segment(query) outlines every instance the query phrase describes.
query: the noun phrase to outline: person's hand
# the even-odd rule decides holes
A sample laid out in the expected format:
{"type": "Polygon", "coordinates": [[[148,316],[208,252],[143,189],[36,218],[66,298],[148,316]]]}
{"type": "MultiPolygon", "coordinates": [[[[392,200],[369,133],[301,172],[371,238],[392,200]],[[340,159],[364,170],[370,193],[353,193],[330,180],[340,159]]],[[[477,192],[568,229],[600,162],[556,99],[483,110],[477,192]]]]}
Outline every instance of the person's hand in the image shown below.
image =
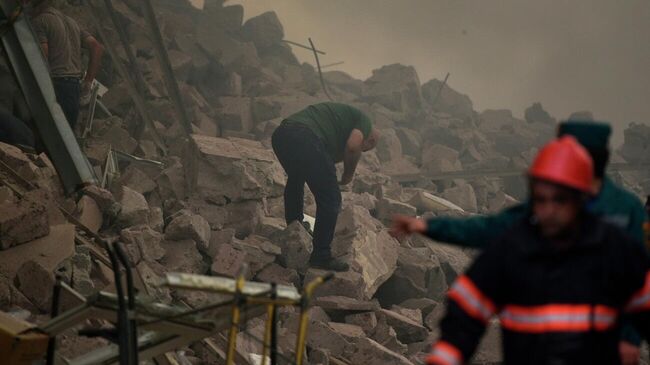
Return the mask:
{"type": "Polygon", "coordinates": [[[353,177],[351,176],[343,176],[339,182],[339,185],[348,185],[353,179],[353,177]]]}
{"type": "Polygon", "coordinates": [[[640,351],[639,347],[633,344],[629,343],[625,341],[619,341],[619,353],[621,360],[621,365],[638,365],[640,360],[640,351]]]}
{"type": "Polygon", "coordinates": [[[406,236],[410,235],[414,233],[419,233],[421,234],[426,232],[427,226],[426,221],[420,218],[412,217],[401,215],[395,215],[393,218],[393,222],[391,230],[388,232],[394,237],[400,239],[406,236]]]}
{"type": "Polygon", "coordinates": [[[85,80],[81,82],[80,93],[80,105],[84,106],[85,105],[89,104],[90,100],[90,91],[93,83],[85,80]]]}

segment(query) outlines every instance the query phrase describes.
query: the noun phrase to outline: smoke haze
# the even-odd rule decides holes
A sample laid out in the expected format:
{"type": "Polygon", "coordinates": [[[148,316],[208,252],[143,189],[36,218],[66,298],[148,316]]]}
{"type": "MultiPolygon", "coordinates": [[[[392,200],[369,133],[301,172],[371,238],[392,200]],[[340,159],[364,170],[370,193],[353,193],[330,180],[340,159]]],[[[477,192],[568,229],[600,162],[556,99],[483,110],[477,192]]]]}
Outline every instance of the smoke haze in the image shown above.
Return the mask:
{"type": "MultiPolygon", "coordinates": [[[[631,121],[650,121],[650,2],[646,0],[628,0],[621,2],[606,0],[549,0],[545,1],[491,0],[478,1],[462,0],[433,1],[425,0],[239,0],[228,2],[243,4],[246,19],[269,10],[275,10],[285,29],[286,39],[307,44],[307,37],[312,37],[317,47],[327,52],[320,63],[346,62],[336,68],[362,79],[368,78],[372,70],[393,62],[415,66],[422,84],[432,78],[442,79],[447,72],[451,73],[449,86],[470,96],[477,110],[508,108],[521,118],[526,107],[539,100],[554,117],[561,119],[578,110],[591,110],[597,118],[613,122],[616,130],[616,144],[620,144],[623,128],[631,121]]],[[[303,61],[313,63],[312,53],[295,47],[293,52],[303,61]]]]}

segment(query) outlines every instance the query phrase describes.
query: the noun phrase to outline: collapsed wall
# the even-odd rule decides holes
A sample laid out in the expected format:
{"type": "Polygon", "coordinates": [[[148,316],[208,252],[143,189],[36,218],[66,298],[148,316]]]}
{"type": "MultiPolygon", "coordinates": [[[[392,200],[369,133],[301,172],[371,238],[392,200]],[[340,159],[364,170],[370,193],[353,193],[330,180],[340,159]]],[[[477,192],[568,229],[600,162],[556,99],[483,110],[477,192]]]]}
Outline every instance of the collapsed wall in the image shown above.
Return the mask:
{"type": "MultiPolygon", "coordinates": [[[[243,7],[209,0],[201,11],[182,1],[162,0],[154,1],[170,60],[192,123],[192,134],[187,135],[169,99],[138,3],[132,0],[113,4],[144,76],[144,92],[155,130],[145,128],[126,90],[130,86],[115,73],[108,58],[99,77],[109,90],[101,99],[113,116],[97,115],[90,135],[80,143],[99,176],[109,176],[107,189],[90,188],[78,196],[65,199],[46,155],[27,155],[8,145],[0,145],[0,160],[32,184],[13,190],[15,177],[3,176],[0,199],[3,215],[0,230],[0,290],[0,308],[40,322],[49,311],[55,272],[85,296],[112,286],[112,279],[84,240],[85,235],[60,213],[61,209],[73,215],[83,227],[106,238],[123,241],[147,292],[158,301],[199,306],[210,298],[197,293],[159,288],[155,284],[167,271],[234,276],[245,262],[249,266],[248,279],[293,285],[299,288],[321,273],[305,265],[312,249],[310,237],[301,224],[285,226],[282,197],[285,176],[270,147],[271,134],[282,118],[313,103],[327,100],[313,65],[299,62],[284,39],[283,27],[273,11],[243,22],[243,7]],[[117,170],[105,171],[115,152],[146,158],[162,164],[118,158],[117,170]],[[167,150],[157,148],[154,135],[160,135],[167,150]]],[[[400,176],[503,169],[525,169],[540,146],[554,135],[556,121],[537,103],[526,111],[526,121],[515,118],[509,110],[475,111],[471,99],[434,79],[421,84],[415,68],[394,63],[375,70],[367,80],[358,80],[338,70],[323,73],[331,97],[366,111],[383,135],[376,150],[364,154],[353,184],[343,192],[343,206],[333,244],[333,253],[350,263],[351,271],[340,273],[318,290],[311,316],[308,356],[311,364],[348,363],[413,364],[425,353],[437,336],[436,327],[443,313],[444,292],[470,261],[471,253],[416,237],[399,242],[386,233],[392,213],[433,216],[451,214],[460,216],[497,211],[525,197],[525,185],[521,177],[441,180],[420,179],[406,187],[398,183],[400,176]]],[[[619,156],[633,163],[644,159],[650,139],[644,125],[633,125],[619,156]]],[[[293,350],[291,339],[296,330],[297,312],[288,309],[280,315],[281,351],[289,355],[293,350]]],[[[184,353],[198,363],[220,363],[220,359],[200,342],[184,353]]],[[[474,361],[487,363],[499,360],[497,346],[490,346],[491,336],[474,361]]],[[[262,353],[258,345],[242,333],[237,349],[250,361],[249,353],[262,353]]],[[[649,175],[619,175],[620,180],[648,192],[649,175]]],[[[104,27],[123,62],[128,59],[120,47],[108,16],[95,26],[104,27]]],[[[73,353],[76,347],[97,343],[71,334],[65,338],[64,353],[73,353]]],[[[79,6],[66,8],[87,26],[93,25],[79,6]]],[[[262,321],[252,321],[246,332],[263,333],[262,321]]],[[[305,211],[314,216],[316,203],[308,192],[305,211]]]]}

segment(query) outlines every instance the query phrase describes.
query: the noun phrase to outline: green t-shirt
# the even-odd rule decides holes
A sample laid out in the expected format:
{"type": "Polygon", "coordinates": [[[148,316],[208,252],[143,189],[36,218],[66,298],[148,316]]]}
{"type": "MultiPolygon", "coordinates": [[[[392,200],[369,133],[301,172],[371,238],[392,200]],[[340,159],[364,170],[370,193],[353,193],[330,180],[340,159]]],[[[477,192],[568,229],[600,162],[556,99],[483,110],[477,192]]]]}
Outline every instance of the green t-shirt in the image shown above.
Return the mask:
{"type": "Polygon", "coordinates": [[[370,135],[372,128],[372,124],[369,117],[358,109],[346,104],[330,102],[326,102],[312,105],[286,118],[283,123],[290,124],[296,123],[305,125],[311,130],[324,142],[329,154],[336,163],[342,161],[347,141],[353,129],[360,129],[365,139],[370,135]]]}

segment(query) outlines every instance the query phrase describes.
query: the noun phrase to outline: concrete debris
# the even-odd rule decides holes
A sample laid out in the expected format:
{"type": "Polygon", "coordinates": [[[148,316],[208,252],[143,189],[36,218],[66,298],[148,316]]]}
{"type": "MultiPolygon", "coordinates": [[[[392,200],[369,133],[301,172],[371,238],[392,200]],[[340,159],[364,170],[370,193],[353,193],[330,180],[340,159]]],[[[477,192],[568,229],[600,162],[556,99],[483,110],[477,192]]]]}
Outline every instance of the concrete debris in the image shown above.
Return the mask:
{"type": "Polygon", "coordinates": [[[390,350],[376,342],[367,338],[360,338],[356,345],[354,354],[350,357],[350,361],[355,364],[363,364],[376,363],[390,365],[413,365],[410,361],[403,356],[390,350]]]}
{"type": "Polygon", "coordinates": [[[16,273],[15,280],[16,286],[41,312],[48,312],[51,308],[52,293],[55,280],[52,271],[42,265],[38,261],[30,260],[22,264],[16,273]]]}
{"type": "Polygon", "coordinates": [[[280,264],[290,269],[295,269],[301,272],[307,269],[309,265],[309,259],[313,250],[312,237],[301,223],[302,222],[294,221],[283,231],[273,236],[273,240],[277,245],[281,247],[282,252],[280,258],[280,264]]]}
{"type": "Polygon", "coordinates": [[[476,114],[473,108],[473,104],[469,97],[454,90],[446,83],[443,87],[443,82],[433,79],[422,85],[422,93],[425,100],[432,109],[437,111],[446,113],[454,117],[461,119],[471,118],[476,114]]]}
{"type": "Polygon", "coordinates": [[[477,201],[474,189],[471,184],[465,184],[447,189],[442,193],[442,197],[456,204],[464,210],[471,212],[477,212],[478,208],[477,201]]]}
{"type": "Polygon", "coordinates": [[[363,99],[371,103],[376,102],[394,111],[403,112],[414,112],[421,109],[423,105],[423,98],[419,80],[416,70],[411,66],[405,66],[398,64],[392,64],[373,71],[371,77],[365,81],[366,88],[363,99]]]}
{"type": "Polygon", "coordinates": [[[340,214],[332,247],[333,256],[344,257],[350,262],[351,269],[362,274],[363,282],[363,289],[364,295],[359,299],[370,299],[376,291],[394,272],[397,261],[397,249],[399,244],[396,240],[389,236],[386,230],[381,228],[382,224],[371,216],[365,208],[355,206],[344,208],[340,214]]]}
{"type": "MultiPolygon", "coordinates": [[[[155,230],[147,226],[137,226],[124,229],[120,232],[120,237],[122,241],[126,246],[127,250],[132,250],[138,253],[134,256],[140,258],[144,261],[148,262],[157,261],[163,258],[165,251],[161,245],[163,239],[163,235],[155,230]]],[[[138,264],[139,260],[133,262],[134,266],[138,264]]]]}
{"type": "Polygon", "coordinates": [[[178,212],[165,229],[165,238],[168,240],[176,240],[191,239],[195,241],[199,249],[203,252],[207,252],[210,241],[210,236],[211,232],[209,224],[202,216],[183,210],[178,212]]]}
{"type": "Polygon", "coordinates": [[[262,51],[282,41],[284,37],[284,32],[283,27],[274,11],[270,11],[249,19],[244,24],[242,30],[242,35],[244,39],[253,42],[258,49],[262,51]]]}
{"type": "Polygon", "coordinates": [[[93,198],[92,198],[87,195],[83,195],[77,204],[77,209],[79,214],[78,219],[85,227],[89,228],[92,232],[97,233],[103,224],[103,215],[98,205],[93,198]]]}
{"type": "MultiPolygon", "coordinates": [[[[128,32],[145,81],[143,96],[156,130],[144,128],[122,79],[109,73],[99,77],[110,88],[101,99],[113,116],[96,115],[91,133],[81,142],[83,150],[98,176],[102,176],[109,150],[157,161],[161,164],[122,160],[110,187],[112,192],[92,185],[84,187],[78,196],[64,197],[57,173],[45,153],[34,155],[0,143],[0,216],[0,310],[48,312],[55,272],[85,295],[112,287],[112,274],[91,255],[82,233],[67,222],[57,206],[63,206],[89,230],[105,238],[122,242],[143,283],[139,293],[166,304],[204,305],[220,298],[203,292],[169,290],[157,284],[170,271],[235,277],[244,264],[248,265],[247,279],[301,287],[326,271],[308,268],[313,239],[299,222],[286,226],[283,198],[285,175],[271,148],[271,135],[286,116],[326,99],[314,66],[300,62],[285,39],[283,27],[274,11],[244,20],[244,7],[219,0],[206,0],[203,10],[172,0],[157,1],[155,6],[176,79],[193,126],[188,138],[167,95],[161,72],[136,1],[113,3],[128,32]],[[15,180],[8,167],[32,184],[28,187],[15,180]],[[164,146],[158,146],[156,132],[162,137],[164,146]]],[[[308,342],[309,364],[417,364],[436,339],[439,322],[444,313],[445,291],[470,263],[472,254],[416,235],[399,243],[386,232],[393,214],[464,217],[476,213],[497,212],[526,197],[526,183],[522,176],[443,179],[435,175],[455,172],[527,168],[541,145],[556,134],[556,120],[537,102],[524,111],[524,120],[514,117],[523,111],[486,110],[477,114],[469,97],[434,78],[421,86],[415,67],[393,63],[376,69],[367,80],[359,80],[341,71],[325,71],[323,76],[334,99],[365,111],[382,133],[377,148],[362,155],[352,184],[342,188],[343,204],[332,245],[332,255],[351,264],[348,272],[339,272],[315,291],[308,342]]],[[[626,130],[624,145],[612,154],[612,163],[650,163],[650,126],[633,122],[626,130]]],[[[279,349],[288,356],[294,350],[299,314],[295,307],[279,310],[279,349]]],[[[643,170],[612,173],[614,180],[639,194],[648,194],[650,175],[643,170]]],[[[225,357],[198,343],[173,355],[180,361],[222,363],[225,357]]],[[[501,360],[493,323],[473,362],[497,363],[501,360]]],[[[240,333],[238,350],[251,364],[262,359],[259,344],[240,333]]],[[[65,335],[62,339],[63,353],[80,351],[73,347],[106,345],[65,335]]],[[[264,330],[262,318],[252,319],[246,332],[262,337],[264,330]]],[[[315,216],[314,195],[307,190],[304,213],[315,216]]],[[[573,119],[593,119],[591,112],[572,114],[573,119]]],[[[70,14],[82,14],[75,4],[70,14]]]]}
{"type": "Polygon", "coordinates": [[[160,244],[164,248],[165,253],[160,262],[170,272],[182,272],[199,274],[203,274],[207,272],[207,266],[194,241],[188,238],[188,240],[176,241],[164,241],[160,244]]]}
{"type": "Polygon", "coordinates": [[[408,204],[388,198],[383,198],[377,201],[376,208],[376,218],[383,222],[387,226],[389,226],[391,222],[394,215],[399,214],[409,216],[415,216],[417,212],[416,208],[408,204]]]}
{"type": "Polygon", "coordinates": [[[128,227],[143,224],[148,224],[149,208],[147,201],[142,194],[125,186],[122,186],[117,196],[117,199],[121,207],[121,209],[117,218],[121,227],[128,227]]]}
{"type": "Polygon", "coordinates": [[[194,189],[206,200],[219,204],[254,199],[259,199],[270,196],[281,196],[283,189],[284,178],[281,167],[270,150],[266,149],[258,142],[249,141],[240,139],[227,139],[193,135],[193,156],[190,160],[191,166],[188,175],[194,189]]]}
{"type": "Polygon", "coordinates": [[[11,247],[25,243],[44,236],[48,235],[50,231],[48,212],[47,208],[39,202],[41,199],[35,200],[32,194],[27,194],[23,198],[17,199],[10,198],[0,204],[0,236],[0,250],[5,250],[11,247]]]}

